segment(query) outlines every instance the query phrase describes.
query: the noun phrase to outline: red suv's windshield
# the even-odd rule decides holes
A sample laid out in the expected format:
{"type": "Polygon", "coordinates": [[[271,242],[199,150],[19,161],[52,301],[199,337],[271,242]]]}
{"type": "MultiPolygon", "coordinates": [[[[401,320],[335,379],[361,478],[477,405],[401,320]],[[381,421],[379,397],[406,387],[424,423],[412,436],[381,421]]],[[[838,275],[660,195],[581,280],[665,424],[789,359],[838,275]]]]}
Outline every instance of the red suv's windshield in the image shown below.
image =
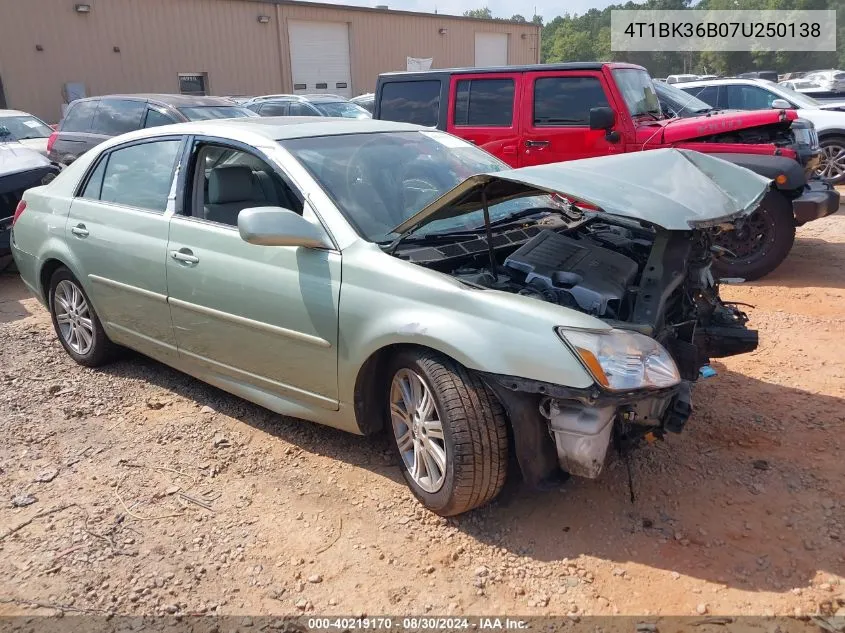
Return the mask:
{"type": "Polygon", "coordinates": [[[634,116],[648,114],[659,117],[661,113],[658,100],[651,77],[645,71],[631,68],[619,68],[612,71],[613,76],[623,96],[630,114],[634,116]]]}

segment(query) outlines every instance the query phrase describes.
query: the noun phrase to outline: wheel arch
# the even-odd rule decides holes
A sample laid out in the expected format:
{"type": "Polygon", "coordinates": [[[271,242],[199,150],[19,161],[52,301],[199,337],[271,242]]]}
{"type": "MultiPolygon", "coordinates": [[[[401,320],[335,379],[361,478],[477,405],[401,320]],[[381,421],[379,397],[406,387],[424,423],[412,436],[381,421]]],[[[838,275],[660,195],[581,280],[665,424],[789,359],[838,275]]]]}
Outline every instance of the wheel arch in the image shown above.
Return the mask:
{"type": "MultiPolygon", "coordinates": [[[[439,349],[426,345],[415,343],[391,343],[374,350],[359,367],[354,384],[354,408],[356,422],[362,434],[371,435],[378,433],[385,427],[385,419],[382,407],[377,398],[373,397],[383,385],[386,389],[387,379],[387,367],[391,358],[403,351],[415,350],[431,352],[441,355],[456,363],[461,363],[451,355],[439,349]]],[[[474,370],[466,368],[468,372],[474,370]]]]}

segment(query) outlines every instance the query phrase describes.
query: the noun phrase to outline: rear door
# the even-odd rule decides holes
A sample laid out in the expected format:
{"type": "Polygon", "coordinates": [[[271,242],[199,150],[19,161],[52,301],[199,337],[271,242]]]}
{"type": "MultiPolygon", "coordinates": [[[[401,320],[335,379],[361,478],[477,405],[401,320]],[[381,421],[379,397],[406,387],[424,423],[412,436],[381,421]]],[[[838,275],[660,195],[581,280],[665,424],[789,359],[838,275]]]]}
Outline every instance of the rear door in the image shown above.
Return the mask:
{"type": "Polygon", "coordinates": [[[621,146],[607,141],[603,130],[591,130],[589,126],[589,110],[596,107],[610,107],[617,111],[604,77],[600,71],[559,72],[529,72],[523,75],[522,106],[520,114],[522,137],[519,149],[519,166],[529,166],[605,155],[621,152],[621,146]]]}
{"type": "Polygon", "coordinates": [[[481,73],[483,74],[452,75],[450,82],[450,101],[449,105],[447,131],[479,146],[503,160],[515,168],[518,164],[519,129],[518,73],[481,73]]]}
{"type": "Polygon", "coordinates": [[[169,225],[168,209],[183,141],[181,136],[168,136],[134,142],[116,147],[103,154],[91,168],[71,205],[66,224],[66,241],[73,254],[78,274],[96,309],[107,332],[112,339],[168,363],[176,360],[176,349],[166,297],[167,290],[165,264],[169,225]]]}

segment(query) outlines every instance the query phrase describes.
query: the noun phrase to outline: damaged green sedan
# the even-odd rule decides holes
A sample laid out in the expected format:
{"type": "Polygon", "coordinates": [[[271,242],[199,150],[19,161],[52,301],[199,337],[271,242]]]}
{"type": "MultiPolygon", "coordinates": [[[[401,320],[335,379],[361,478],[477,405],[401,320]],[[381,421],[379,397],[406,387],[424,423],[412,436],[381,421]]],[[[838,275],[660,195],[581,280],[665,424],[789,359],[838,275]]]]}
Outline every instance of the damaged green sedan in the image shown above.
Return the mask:
{"type": "Polygon", "coordinates": [[[58,338],[75,361],[92,367],[108,361],[118,346],[129,347],[276,412],[362,434],[389,433],[409,487],[425,506],[441,515],[457,515],[494,499],[504,484],[511,452],[529,485],[553,482],[564,472],[593,479],[601,473],[610,445],[626,446],[682,429],[691,413],[690,386],[712,359],[755,350],[758,338],[740,308],[722,301],[709,267],[719,251],[712,243],[712,233],[751,214],[771,183],[742,168],[700,153],[667,149],[512,170],[479,148],[442,132],[382,121],[265,119],[188,123],[140,131],[110,140],[80,158],[48,185],[29,190],[15,213],[11,247],[24,282],[50,309],[58,338]]]}

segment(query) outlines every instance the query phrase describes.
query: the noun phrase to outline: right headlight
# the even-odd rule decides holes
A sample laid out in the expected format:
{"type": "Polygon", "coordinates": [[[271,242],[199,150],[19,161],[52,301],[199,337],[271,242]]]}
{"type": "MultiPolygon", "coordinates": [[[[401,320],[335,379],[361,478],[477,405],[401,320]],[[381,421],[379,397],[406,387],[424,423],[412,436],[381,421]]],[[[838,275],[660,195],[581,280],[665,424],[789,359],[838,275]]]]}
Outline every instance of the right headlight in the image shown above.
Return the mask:
{"type": "Polygon", "coordinates": [[[647,388],[653,389],[670,387],[679,383],[681,379],[677,366],[665,348],[652,338],[636,332],[618,329],[612,329],[608,331],[594,331],[556,327],[556,333],[570,348],[597,382],[608,390],[623,391],[647,388]]]}

